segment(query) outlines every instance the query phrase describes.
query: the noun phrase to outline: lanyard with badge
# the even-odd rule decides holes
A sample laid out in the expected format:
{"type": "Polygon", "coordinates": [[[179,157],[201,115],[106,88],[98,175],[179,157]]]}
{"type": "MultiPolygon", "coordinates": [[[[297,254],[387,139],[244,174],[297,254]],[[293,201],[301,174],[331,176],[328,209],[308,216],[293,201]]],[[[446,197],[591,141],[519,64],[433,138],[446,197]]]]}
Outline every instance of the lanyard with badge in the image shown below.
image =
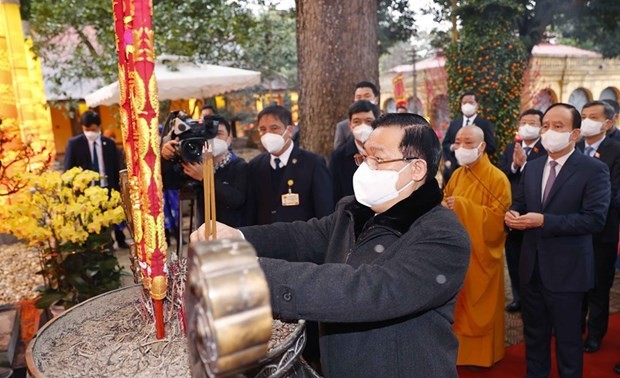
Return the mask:
{"type": "Polygon", "coordinates": [[[284,194],[281,196],[282,202],[282,206],[286,207],[287,206],[298,206],[300,203],[299,198],[299,194],[297,193],[293,193],[292,190],[294,184],[294,180],[290,179],[287,181],[288,189],[288,193],[284,194]]]}

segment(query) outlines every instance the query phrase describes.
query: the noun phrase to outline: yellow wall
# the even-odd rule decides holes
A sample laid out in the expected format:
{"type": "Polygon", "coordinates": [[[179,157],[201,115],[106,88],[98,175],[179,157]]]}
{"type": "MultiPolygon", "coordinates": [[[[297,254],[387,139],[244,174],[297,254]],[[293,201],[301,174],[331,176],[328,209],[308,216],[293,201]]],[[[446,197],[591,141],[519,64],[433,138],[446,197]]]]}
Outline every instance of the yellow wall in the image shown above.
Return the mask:
{"type": "Polygon", "coordinates": [[[64,106],[60,107],[50,105],[50,109],[52,121],[55,145],[57,153],[64,153],[68,141],[72,136],[71,121],[68,115],[68,113],[64,106]]]}

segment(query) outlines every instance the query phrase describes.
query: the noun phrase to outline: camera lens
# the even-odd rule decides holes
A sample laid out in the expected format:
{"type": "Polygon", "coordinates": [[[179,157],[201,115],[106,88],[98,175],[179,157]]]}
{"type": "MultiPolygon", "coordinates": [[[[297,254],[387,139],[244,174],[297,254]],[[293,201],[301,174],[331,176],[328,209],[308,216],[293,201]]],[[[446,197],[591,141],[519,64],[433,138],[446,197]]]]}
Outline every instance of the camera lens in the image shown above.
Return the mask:
{"type": "Polygon", "coordinates": [[[183,161],[188,162],[200,162],[202,159],[202,148],[204,143],[204,139],[196,139],[190,140],[182,141],[180,146],[181,152],[181,157],[183,161]]]}

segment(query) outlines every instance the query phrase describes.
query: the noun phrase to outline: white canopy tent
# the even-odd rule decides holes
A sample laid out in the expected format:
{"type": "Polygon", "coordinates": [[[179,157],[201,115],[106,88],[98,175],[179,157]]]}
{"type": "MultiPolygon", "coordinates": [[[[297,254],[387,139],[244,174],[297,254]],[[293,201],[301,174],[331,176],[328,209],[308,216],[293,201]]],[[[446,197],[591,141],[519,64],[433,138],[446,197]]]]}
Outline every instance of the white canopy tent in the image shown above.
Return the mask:
{"type": "MultiPolygon", "coordinates": [[[[260,84],[260,72],[215,65],[188,63],[190,62],[175,63],[173,70],[164,64],[158,62],[155,67],[155,72],[158,88],[159,101],[192,98],[206,98],[249,87],[260,84]]],[[[90,107],[104,105],[108,106],[119,102],[119,83],[117,81],[93,92],[85,97],[86,104],[90,107]]]]}

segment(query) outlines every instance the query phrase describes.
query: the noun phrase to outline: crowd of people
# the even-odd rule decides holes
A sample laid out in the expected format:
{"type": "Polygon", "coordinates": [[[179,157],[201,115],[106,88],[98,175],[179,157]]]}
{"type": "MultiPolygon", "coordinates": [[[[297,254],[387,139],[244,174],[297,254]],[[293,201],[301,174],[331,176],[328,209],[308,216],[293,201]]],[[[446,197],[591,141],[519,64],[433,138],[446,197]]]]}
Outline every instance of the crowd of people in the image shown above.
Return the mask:
{"type": "MultiPolygon", "coordinates": [[[[479,114],[479,97],[471,91],[461,95],[462,117],[451,122],[442,142],[424,117],[403,111],[380,115],[377,86],[367,81],[356,85],[347,119],[335,124],[334,149],[328,160],[299,146],[290,110],[278,105],[268,106],[257,115],[256,124],[264,151],[247,163],[233,152],[231,125],[210,107],[203,110],[219,124],[213,146],[218,237],[246,238],[255,248],[270,287],[274,315],[284,318],[308,320],[308,345],[303,356],[327,377],[457,376],[456,366],[490,367],[504,357],[505,312],[521,312],[524,325],[527,377],[548,377],[551,370],[551,339],[555,335],[557,368],[561,377],[583,377],[583,353],[598,352],[608,329],[610,289],[614,278],[620,218],[620,136],[617,101],[591,101],[579,111],[571,105],[557,102],[543,113],[533,108],[523,111],[514,127],[517,139],[498,152],[493,125],[479,114]],[[505,306],[504,283],[504,258],[509,272],[513,302],[505,306]]],[[[108,179],[99,184],[114,187],[118,165],[109,159],[111,142],[100,134],[100,120],[90,111],[82,117],[85,134],[69,141],[64,168],[77,165],[99,171],[108,179]]],[[[201,163],[181,162],[180,169],[194,185],[199,210],[204,201],[201,163]]],[[[178,160],[178,139],[163,137],[162,166],[178,160]]],[[[192,240],[204,240],[203,226],[192,234],[192,240]]]]}

